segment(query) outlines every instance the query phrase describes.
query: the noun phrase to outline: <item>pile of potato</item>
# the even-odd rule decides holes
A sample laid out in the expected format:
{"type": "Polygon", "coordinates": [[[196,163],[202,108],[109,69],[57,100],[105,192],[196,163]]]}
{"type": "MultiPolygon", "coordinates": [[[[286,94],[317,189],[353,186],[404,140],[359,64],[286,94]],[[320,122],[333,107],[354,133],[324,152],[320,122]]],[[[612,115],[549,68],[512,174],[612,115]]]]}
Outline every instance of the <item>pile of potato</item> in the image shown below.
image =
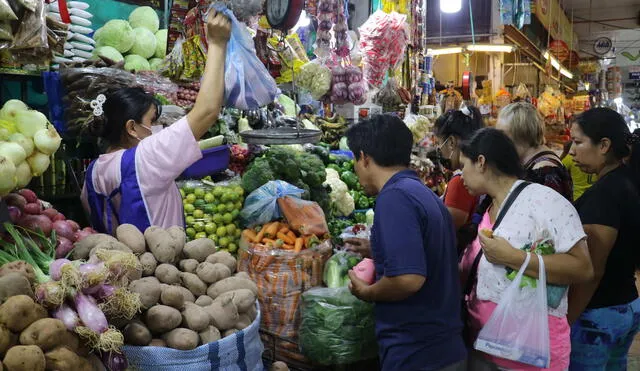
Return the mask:
{"type": "Polygon", "coordinates": [[[206,237],[187,242],[183,227],[173,227],[166,230],[156,227],[149,227],[143,235],[135,226],[124,224],[116,229],[116,238],[99,234],[90,236],[76,244],[74,259],[86,259],[98,248],[115,249],[132,252],[138,256],[141,268],[139,276],[130,278],[129,290],[140,295],[143,312],[132,320],[119,325],[125,337],[125,344],[141,346],[167,346],[175,349],[186,350],[194,349],[199,345],[213,342],[248,327],[257,317],[256,301],[257,287],[246,273],[235,274],[237,263],[235,258],[226,251],[217,251],[215,243],[206,237]]]}
{"type": "Polygon", "coordinates": [[[57,319],[50,318],[45,308],[38,304],[30,297],[26,295],[16,295],[8,298],[0,307],[0,356],[2,360],[0,364],[0,370],[19,371],[42,371],[49,370],[72,371],[91,371],[97,368],[93,365],[101,365],[100,360],[94,355],[89,355],[89,349],[84,346],[76,334],[67,330],[63,322],[57,319]]]}

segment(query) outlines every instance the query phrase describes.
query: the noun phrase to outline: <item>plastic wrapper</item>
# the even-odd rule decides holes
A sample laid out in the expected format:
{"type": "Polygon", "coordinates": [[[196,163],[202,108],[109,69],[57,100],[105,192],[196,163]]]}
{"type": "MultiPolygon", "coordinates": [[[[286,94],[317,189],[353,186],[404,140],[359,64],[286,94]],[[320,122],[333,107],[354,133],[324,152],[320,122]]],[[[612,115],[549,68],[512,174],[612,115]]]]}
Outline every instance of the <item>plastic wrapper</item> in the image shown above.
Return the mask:
{"type": "Polygon", "coordinates": [[[46,20],[48,41],[49,49],[54,53],[61,55],[63,55],[65,50],[64,45],[67,39],[68,35],[69,26],[66,24],[58,21],[48,16],[47,15],[46,20]]]}
{"type": "Polygon", "coordinates": [[[177,39],[171,51],[165,58],[162,65],[159,70],[160,73],[170,78],[175,79],[179,79],[182,73],[184,67],[183,52],[183,48],[184,38],[180,37],[181,38],[177,39]]]}
{"type": "Polygon", "coordinates": [[[248,21],[259,14],[263,8],[264,0],[226,0],[224,2],[230,10],[232,10],[238,20],[244,22],[248,21]]]}
{"type": "Polygon", "coordinates": [[[318,203],[304,200],[296,197],[285,196],[278,198],[277,203],[283,216],[285,217],[292,229],[303,235],[311,235],[322,236],[330,234],[326,221],[324,212],[318,203]]]}
{"type": "Polygon", "coordinates": [[[26,12],[22,19],[19,27],[14,36],[14,40],[12,46],[11,45],[12,50],[31,49],[41,48],[48,49],[48,44],[46,18],[43,1],[39,1],[37,6],[34,12],[26,12]]]}
{"type": "Polygon", "coordinates": [[[158,123],[166,127],[171,125],[183,117],[187,114],[186,110],[178,106],[170,105],[162,105],[162,113],[158,119],[158,123]]]}
{"type": "Polygon", "coordinates": [[[154,94],[158,94],[165,98],[171,102],[175,102],[177,99],[178,85],[173,82],[169,79],[158,74],[158,73],[150,71],[144,71],[136,74],[135,76],[137,84],[143,87],[149,93],[154,94]]]}
{"type": "Polygon", "coordinates": [[[519,100],[524,101],[531,102],[532,96],[529,90],[525,84],[521,82],[517,87],[515,92],[514,95],[514,100],[519,100]]]}
{"type": "Polygon", "coordinates": [[[359,29],[360,33],[360,42],[359,47],[363,53],[363,59],[365,64],[364,75],[367,82],[371,85],[377,87],[381,86],[387,70],[396,68],[398,64],[402,62],[407,43],[407,31],[406,16],[395,12],[388,14],[378,9],[359,29]]]}
{"type": "Polygon", "coordinates": [[[186,80],[193,80],[198,79],[203,75],[206,62],[206,56],[200,36],[196,35],[186,40],[182,45],[183,69],[180,78],[186,80]]]}
{"type": "Polygon", "coordinates": [[[8,1],[9,0],[0,0],[0,21],[11,21],[18,20],[18,18],[12,9],[8,1]]]}
{"type": "Polygon", "coordinates": [[[373,98],[373,102],[383,107],[383,111],[393,111],[399,108],[402,104],[402,100],[398,92],[398,85],[396,79],[392,77],[388,79],[385,85],[378,92],[373,98]]]}
{"type": "Polygon", "coordinates": [[[362,301],[351,294],[347,287],[340,288],[315,288],[306,292],[302,296],[302,318],[299,336],[300,346],[304,355],[313,361],[323,365],[331,365],[350,364],[359,361],[376,357],[378,350],[375,332],[375,317],[373,304],[362,301]]]}
{"type": "Polygon", "coordinates": [[[310,93],[313,99],[318,100],[320,99],[330,91],[331,87],[332,76],[331,69],[316,60],[305,64],[300,70],[300,71],[296,77],[296,85],[310,93]]]}
{"type": "Polygon", "coordinates": [[[323,280],[324,284],[329,288],[347,287],[350,283],[350,279],[348,275],[348,271],[354,268],[359,263],[363,260],[360,255],[347,251],[336,251],[333,255],[327,262],[325,265],[323,280]]]}
{"type": "Polygon", "coordinates": [[[248,273],[251,278],[258,286],[258,298],[263,315],[262,320],[262,328],[272,332],[281,337],[292,339],[296,338],[300,322],[300,303],[302,293],[311,288],[321,286],[323,277],[324,267],[332,252],[331,242],[328,240],[313,248],[303,250],[299,253],[294,253],[286,250],[272,249],[260,244],[251,243],[243,238],[240,243],[240,248],[238,256],[238,270],[248,273]]]}
{"type": "Polygon", "coordinates": [[[343,240],[348,239],[354,238],[365,239],[369,239],[371,234],[371,229],[366,226],[362,224],[356,224],[356,225],[345,228],[339,237],[343,240]]]}
{"type": "Polygon", "coordinates": [[[250,226],[268,223],[274,220],[281,218],[282,214],[277,202],[278,198],[289,195],[294,196],[301,196],[304,191],[286,182],[280,180],[276,180],[267,183],[249,194],[245,201],[244,206],[240,214],[243,220],[250,226]]]}
{"type": "Polygon", "coordinates": [[[405,117],[404,121],[405,123],[412,133],[414,141],[414,144],[418,144],[428,135],[433,125],[432,123],[426,116],[410,114],[405,117]]]}
{"type": "Polygon", "coordinates": [[[32,12],[36,11],[36,9],[38,5],[38,3],[42,3],[44,1],[34,0],[16,0],[17,2],[18,3],[27,9],[32,12]]]}

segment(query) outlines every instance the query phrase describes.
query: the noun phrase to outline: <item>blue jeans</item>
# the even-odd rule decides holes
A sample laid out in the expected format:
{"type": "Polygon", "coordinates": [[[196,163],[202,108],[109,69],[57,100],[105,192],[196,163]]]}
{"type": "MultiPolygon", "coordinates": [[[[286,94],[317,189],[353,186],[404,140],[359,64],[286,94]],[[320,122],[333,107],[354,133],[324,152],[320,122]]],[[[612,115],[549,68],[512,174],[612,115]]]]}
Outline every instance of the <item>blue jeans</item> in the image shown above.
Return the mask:
{"type": "Polygon", "coordinates": [[[634,338],[640,327],[640,298],[630,303],[623,305],[587,310],[583,313],[572,327],[571,332],[571,344],[572,348],[571,355],[570,371],[615,371],[627,369],[627,355],[634,338]]]}

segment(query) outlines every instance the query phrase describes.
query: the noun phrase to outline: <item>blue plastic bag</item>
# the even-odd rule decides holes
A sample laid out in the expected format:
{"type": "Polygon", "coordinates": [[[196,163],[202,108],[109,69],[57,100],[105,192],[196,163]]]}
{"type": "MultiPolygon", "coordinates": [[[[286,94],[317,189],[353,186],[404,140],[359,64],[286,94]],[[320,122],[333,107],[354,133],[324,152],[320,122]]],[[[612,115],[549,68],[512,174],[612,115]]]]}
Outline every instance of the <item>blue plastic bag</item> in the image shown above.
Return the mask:
{"type": "Polygon", "coordinates": [[[225,105],[231,107],[243,110],[255,110],[272,102],[281,93],[275,81],[257,56],[253,41],[244,24],[238,21],[231,10],[221,3],[216,3],[210,7],[228,16],[232,22],[230,39],[228,43],[225,64],[225,105]]]}
{"type": "Polygon", "coordinates": [[[50,116],[51,121],[58,133],[63,134],[66,132],[66,127],[64,117],[64,106],[62,100],[64,94],[62,85],[60,80],[60,76],[58,72],[53,71],[51,72],[44,72],[42,73],[45,91],[48,98],[49,118],[50,116]]]}
{"type": "Polygon", "coordinates": [[[254,191],[246,198],[244,206],[240,214],[243,220],[250,226],[265,224],[274,220],[282,217],[277,203],[277,199],[288,195],[291,196],[300,197],[305,191],[281,180],[276,180],[267,183],[254,191]]]}

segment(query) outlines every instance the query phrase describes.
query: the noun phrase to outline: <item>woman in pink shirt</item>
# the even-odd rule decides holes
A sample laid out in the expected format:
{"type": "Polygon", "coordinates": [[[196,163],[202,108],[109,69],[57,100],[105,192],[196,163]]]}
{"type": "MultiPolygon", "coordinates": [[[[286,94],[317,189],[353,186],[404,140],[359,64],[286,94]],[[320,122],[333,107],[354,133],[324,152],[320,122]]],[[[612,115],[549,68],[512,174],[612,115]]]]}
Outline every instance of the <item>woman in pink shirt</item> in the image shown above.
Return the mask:
{"type": "Polygon", "coordinates": [[[201,138],[216,121],[221,110],[224,98],[224,70],[226,47],[230,34],[231,23],[227,17],[212,10],[207,21],[208,56],[200,90],[195,105],[188,115],[164,130],[156,121],[160,113],[159,104],[153,97],[139,88],[124,88],[107,95],[102,106],[102,114],[95,118],[91,131],[108,143],[107,152],[91,163],[87,171],[82,197],[85,208],[90,211],[92,227],[100,232],[112,234],[118,224],[128,223],[137,226],[142,231],[152,225],[164,228],[183,224],[183,204],[175,180],[186,168],[202,157],[197,141],[201,138]]]}

